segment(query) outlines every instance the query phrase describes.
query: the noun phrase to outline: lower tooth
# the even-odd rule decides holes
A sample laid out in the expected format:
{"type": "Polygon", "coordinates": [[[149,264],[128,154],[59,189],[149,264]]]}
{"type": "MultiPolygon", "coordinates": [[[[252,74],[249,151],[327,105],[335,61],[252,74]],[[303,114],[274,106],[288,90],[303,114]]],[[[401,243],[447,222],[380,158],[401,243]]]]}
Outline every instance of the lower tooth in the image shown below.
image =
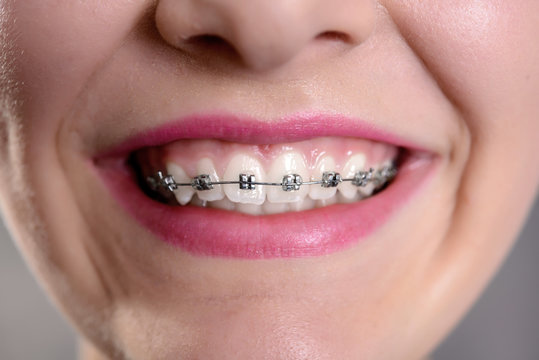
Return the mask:
{"type": "Polygon", "coordinates": [[[237,205],[226,198],[223,198],[225,199],[214,201],[208,202],[208,207],[214,208],[231,211],[234,211],[237,205]]]}
{"type": "Polygon", "coordinates": [[[232,202],[226,198],[224,199],[210,202],[199,199],[196,195],[189,204],[197,206],[214,208],[231,211],[236,211],[252,215],[273,214],[284,213],[290,211],[301,211],[328,206],[338,203],[351,203],[359,200],[363,197],[357,192],[353,198],[346,197],[339,193],[338,193],[333,197],[328,199],[314,200],[308,197],[304,198],[304,200],[293,203],[272,203],[268,201],[264,202],[262,205],[235,203],[232,202]]]}
{"type": "Polygon", "coordinates": [[[299,211],[308,210],[314,208],[315,204],[315,200],[314,200],[309,197],[305,197],[302,201],[299,201],[294,203],[290,203],[289,206],[290,210],[295,211],[299,211]]]}
{"type": "Polygon", "coordinates": [[[328,206],[337,203],[337,197],[335,196],[332,197],[327,199],[316,200],[316,205],[314,205],[318,208],[328,206]]]}
{"type": "Polygon", "coordinates": [[[200,207],[207,207],[208,203],[206,200],[204,200],[200,199],[196,194],[192,199],[190,203],[188,204],[200,207]]]}
{"type": "Polygon", "coordinates": [[[268,201],[267,201],[262,205],[264,213],[269,214],[273,214],[285,212],[289,210],[289,204],[287,203],[272,203],[268,201]]]}
{"type": "Polygon", "coordinates": [[[352,197],[347,197],[349,196],[345,195],[339,191],[338,193],[337,191],[337,202],[342,203],[352,203],[357,201],[361,199],[361,197],[359,193],[358,194],[357,190],[356,188],[354,195],[353,193],[352,197]]]}
{"type": "Polygon", "coordinates": [[[262,206],[253,204],[246,204],[240,203],[235,205],[236,211],[252,215],[260,215],[264,212],[262,210],[262,206]]]}

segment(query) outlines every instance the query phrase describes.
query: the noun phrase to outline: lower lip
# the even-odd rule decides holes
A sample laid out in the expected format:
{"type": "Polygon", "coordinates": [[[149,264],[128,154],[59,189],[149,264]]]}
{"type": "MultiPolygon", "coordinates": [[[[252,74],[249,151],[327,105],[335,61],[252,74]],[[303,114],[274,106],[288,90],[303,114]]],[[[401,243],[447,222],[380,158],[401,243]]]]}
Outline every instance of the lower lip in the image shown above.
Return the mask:
{"type": "Polygon", "coordinates": [[[144,227],[162,241],[176,246],[194,255],[218,257],[258,259],[320,256],[343,250],[361,242],[387,222],[398,210],[402,210],[411,199],[424,188],[436,168],[436,161],[430,156],[412,157],[400,165],[398,177],[383,191],[367,199],[352,204],[337,204],[321,208],[298,212],[293,212],[262,216],[253,216],[236,212],[190,206],[174,206],[163,204],[151,199],[143,193],[135,183],[130,169],[124,163],[105,166],[101,164],[95,167],[116,200],[144,227]]]}

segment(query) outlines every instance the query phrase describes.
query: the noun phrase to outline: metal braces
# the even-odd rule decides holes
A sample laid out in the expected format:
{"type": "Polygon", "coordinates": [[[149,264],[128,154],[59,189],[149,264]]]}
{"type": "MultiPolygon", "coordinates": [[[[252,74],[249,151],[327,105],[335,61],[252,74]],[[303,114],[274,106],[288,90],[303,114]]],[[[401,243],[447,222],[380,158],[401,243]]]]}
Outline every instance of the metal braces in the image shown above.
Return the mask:
{"type": "Polygon", "coordinates": [[[180,187],[184,187],[188,186],[198,191],[203,191],[212,190],[215,185],[238,185],[240,190],[255,190],[257,186],[280,186],[284,192],[298,191],[304,185],[320,185],[325,188],[337,187],[340,183],[349,182],[358,187],[364,187],[371,183],[378,187],[393,179],[397,173],[397,168],[393,165],[388,165],[376,171],[372,168],[366,171],[357,171],[352,178],[344,178],[337,172],[331,171],[327,171],[322,174],[322,179],[313,181],[303,181],[302,177],[298,174],[292,174],[284,175],[281,183],[271,182],[260,182],[256,181],[255,175],[250,174],[240,173],[238,181],[212,181],[210,176],[206,174],[199,175],[194,177],[191,182],[181,183],[176,182],[173,176],[162,172],[158,171],[156,175],[147,177],[147,181],[152,190],[163,188],[171,192],[175,191],[180,187]]]}

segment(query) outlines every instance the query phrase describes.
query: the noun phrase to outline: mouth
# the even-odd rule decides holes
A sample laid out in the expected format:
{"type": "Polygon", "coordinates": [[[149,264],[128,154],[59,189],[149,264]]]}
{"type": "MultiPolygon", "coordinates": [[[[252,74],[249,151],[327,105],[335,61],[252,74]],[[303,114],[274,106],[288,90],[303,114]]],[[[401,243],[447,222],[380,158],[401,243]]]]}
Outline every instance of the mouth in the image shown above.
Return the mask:
{"type": "Polygon", "coordinates": [[[364,123],[343,117],[319,116],[300,116],[273,123],[226,116],[202,116],[186,119],[138,134],[94,158],[93,165],[113,196],[134,219],[158,238],[194,255],[256,259],[267,258],[319,256],[345,249],[367,238],[387,222],[398,210],[402,210],[430,178],[437,162],[434,154],[386,132],[375,129],[364,123]]]}

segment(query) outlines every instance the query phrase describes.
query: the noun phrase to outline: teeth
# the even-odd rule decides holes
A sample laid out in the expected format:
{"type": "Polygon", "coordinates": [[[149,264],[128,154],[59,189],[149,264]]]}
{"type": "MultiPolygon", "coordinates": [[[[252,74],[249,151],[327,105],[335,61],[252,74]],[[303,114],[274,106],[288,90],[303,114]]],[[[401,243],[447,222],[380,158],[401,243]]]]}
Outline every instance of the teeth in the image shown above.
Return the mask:
{"type": "Polygon", "coordinates": [[[325,199],[317,200],[316,201],[315,207],[318,208],[327,206],[332,205],[337,203],[337,198],[338,197],[334,196],[333,197],[325,199]]]}
{"type": "MultiPolygon", "coordinates": [[[[329,156],[325,156],[320,159],[313,172],[312,179],[310,180],[316,180],[321,179],[324,172],[331,171],[335,171],[335,162],[333,158],[329,156]]],[[[309,196],[311,199],[318,200],[328,199],[334,197],[336,193],[337,189],[336,187],[323,187],[319,185],[311,185],[310,187],[309,196]]],[[[339,185],[342,186],[342,183],[339,185]]]]}
{"type": "Polygon", "coordinates": [[[231,201],[227,198],[223,198],[225,199],[214,201],[208,202],[208,207],[231,211],[235,210],[236,204],[231,201]]]}
{"type": "Polygon", "coordinates": [[[309,197],[305,197],[302,201],[298,201],[297,203],[290,203],[289,206],[290,210],[295,211],[302,211],[314,208],[315,206],[315,200],[314,200],[309,197]]]}
{"type": "Polygon", "coordinates": [[[268,201],[262,205],[264,213],[267,214],[273,214],[280,213],[288,211],[289,207],[289,203],[272,203],[268,201]]]}
{"type": "Polygon", "coordinates": [[[198,206],[201,207],[207,207],[209,203],[205,200],[200,199],[197,195],[194,195],[190,203],[192,205],[198,206]]]}
{"type": "MultiPolygon", "coordinates": [[[[380,169],[389,168],[394,166],[393,161],[389,160],[385,160],[378,168],[380,169]]],[[[375,190],[383,186],[384,183],[383,182],[375,181],[373,185],[373,186],[375,190]]],[[[386,175],[384,176],[389,176],[387,175],[386,175]]]]}
{"type": "MultiPolygon", "coordinates": [[[[347,162],[344,167],[341,175],[345,178],[353,178],[356,173],[365,169],[366,159],[365,155],[361,154],[356,154],[351,157],[347,162]]],[[[343,198],[348,199],[355,199],[358,193],[358,187],[350,182],[344,182],[339,185],[338,190],[340,194],[343,198]]]]}
{"type": "Polygon", "coordinates": [[[251,215],[259,215],[263,214],[263,207],[259,205],[251,204],[247,204],[241,203],[236,205],[236,211],[251,215]]]}
{"type": "MultiPolygon", "coordinates": [[[[167,163],[166,165],[167,173],[173,176],[177,183],[190,183],[191,179],[180,166],[172,163],[167,163]]],[[[195,192],[193,188],[189,186],[180,186],[173,192],[177,200],[181,205],[185,205],[190,202],[195,192]]]]}
{"type": "MultiPolygon", "coordinates": [[[[307,181],[308,177],[307,168],[303,156],[296,152],[287,152],[275,159],[268,174],[268,182],[281,183],[283,180],[283,175],[290,175],[295,174],[300,175],[303,181],[307,181]]],[[[280,187],[275,187],[267,188],[267,198],[269,202],[276,203],[290,203],[300,201],[305,198],[309,190],[307,186],[300,186],[299,190],[285,191],[280,187]]]]}
{"type": "MultiPolygon", "coordinates": [[[[196,167],[197,171],[197,174],[206,174],[210,176],[212,182],[217,182],[221,180],[217,174],[214,164],[211,159],[207,158],[203,158],[198,162],[196,167]]],[[[197,193],[198,197],[202,200],[211,201],[215,201],[224,199],[225,195],[223,190],[222,185],[213,185],[213,189],[209,190],[199,191],[197,193]]]]}
{"type": "MultiPolygon", "coordinates": [[[[361,153],[353,154],[341,169],[337,169],[333,156],[325,155],[319,158],[311,176],[303,155],[298,152],[288,150],[274,160],[267,175],[256,157],[243,153],[236,154],[230,161],[223,175],[219,176],[212,160],[207,157],[200,159],[195,166],[196,177],[189,177],[184,169],[174,163],[166,163],[166,177],[160,171],[153,179],[153,184],[173,192],[179,204],[213,208],[231,211],[236,211],[251,215],[274,214],[296,211],[301,211],[328,206],[337,203],[350,203],[372,195],[374,191],[382,186],[381,180],[391,177],[391,171],[387,172],[388,167],[394,169],[392,160],[386,160],[377,165],[373,165],[370,173],[367,169],[366,155],[361,153]],[[301,184],[309,181],[322,182],[322,184],[301,184]]],[[[152,182],[148,180],[151,187],[152,182]]]]}
{"type": "Polygon", "coordinates": [[[342,203],[352,203],[357,201],[361,199],[361,198],[360,194],[356,191],[353,197],[347,197],[343,195],[344,194],[339,191],[340,192],[337,192],[337,202],[342,203]]]}
{"type": "MultiPolygon", "coordinates": [[[[244,154],[239,154],[231,159],[225,172],[223,178],[226,179],[238,179],[238,174],[254,175],[257,182],[262,182],[266,181],[266,177],[261,165],[256,159],[244,154]]],[[[231,201],[236,203],[261,205],[265,201],[266,195],[266,186],[255,186],[255,188],[251,190],[243,190],[236,184],[231,184],[229,185],[223,185],[225,196],[231,201]]]]}
{"type": "Polygon", "coordinates": [[[359,190],[361,197],[366,197],[371,196],[375,188],[375,186],[373,183],[369,183],[364,187],[360,187],[359,190]]]}
{"type": "MultiPolygon", "coordinates": [[[[374,182],[370,182],[365,186],[361,186],[357,188],[359,193],[362,198],[365,197],[371,196],[373,192],[376,187],[376,185],[374,182]]],[[[372,167],[378,169],[380,168],[379,164],[372,167]]]]}

